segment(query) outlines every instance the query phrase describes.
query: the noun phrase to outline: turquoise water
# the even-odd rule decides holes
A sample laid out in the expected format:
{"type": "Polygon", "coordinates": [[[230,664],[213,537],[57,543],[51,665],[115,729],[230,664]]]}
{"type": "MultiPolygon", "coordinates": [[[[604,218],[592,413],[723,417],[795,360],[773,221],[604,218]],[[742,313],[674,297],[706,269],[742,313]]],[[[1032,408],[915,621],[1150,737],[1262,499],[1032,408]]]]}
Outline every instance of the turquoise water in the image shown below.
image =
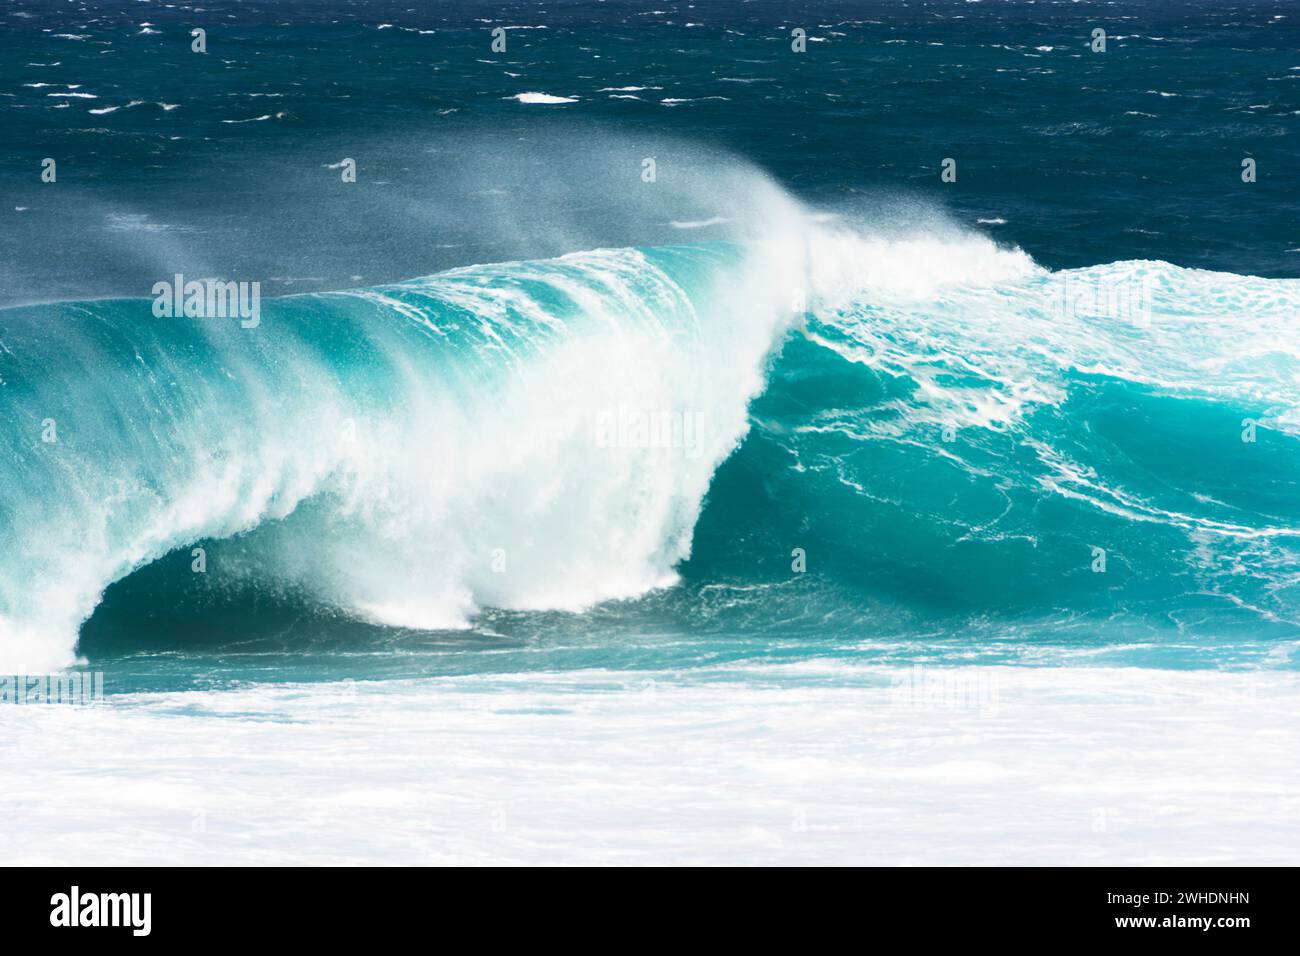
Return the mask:
{"type": "Polygon", "coordinates": [[[1247,279],[1146,262],[1055,274],[977,237],[946,239],[947,274],[969,259],[970,275],[919,290],[896,277],[918,250],[845,233],[818,234],[811,255],[849,260],[845,275],[814,275],[811,307],[802,315],[737,311],[731,297],[770,303],[768,256],[784,260],[788,250],[708,244],[581,254],[559,261],[474,267],[392,287],[267,300],[257,330],[230,320],[153,319],[148,299],[7,310],[2,325],[9,410],[29,427],[11,432],[7,486],[24,485],[5,514],[5,533],[29,546],[4,558],[6,624],[38,631],[44,649],[81,618],[79,653],[136,687],[270,678],[352,678],[580,668],[676,668],[741,660],[836,656],[873,663],[1082,663],[1173,667],[1292,666],[1277,653],[1296,638],[1300,459],[1285,337],[1296,281],[1247,279]],[[1065,288],[1122,282],[1149,289],[1150,314],[1133,323],[1060,308],[1065,288]],[[607,409],[644,407],[699,418],[699,440],[667,430],[660,445],[601,429],[607,409]],[[44,417],[59,422],[58,443],[30,445],[44,417]],[[64,330],[57,344],[45,335],[53,312],[64,330]],[[863,280],[862,262],[888,275],[863,280]]]}
{"type": "Polygon", "coordinates": [[[42,670],[80,660],[111,673],[114,691],[219,687],[245,682],[607,669],[673,671],[731,662],[835,658],[860,664],[1075,664],[1185,668],[1291,667],[1300,628],[1300,379],[1295,185],[1296,27],[1285,3],[1196,11],[1177,5],[823,5],[794,12],[766,2],[730,12],[506,5],[510,50],[489,52],[491,15],[450,3],[432,14],[325,3],[297,7],[208,5],[210,53],[187,52],[188,12],[104,8],[97,17],[23,0],[7,11],[2,129],[27,151],[5,151],[0,332],[0,642],[6,667],[42,670]],[[262,282],[261,322],[154,317],[148,291],[177,273],[262,282]],[[789,52],[789,28],[806,21],[815,41],[803,58],[789,52]],[[1098,17],[1112,27],[1104,59],[1083,40],[1098,17]],[[345,185],[332,165],[356,155],[359,182],[345,185]],[[57,185],[34,174],[46,154],[60,158],[57,185]],[[530,91],[574,99],[551,107],[513,99],[530,91]],[[940,183],[939,160],[957,156],[958,182],[940,183]],[[1259,181],[1240,182],[1241,157],[1259,159],[1259,181]]]}

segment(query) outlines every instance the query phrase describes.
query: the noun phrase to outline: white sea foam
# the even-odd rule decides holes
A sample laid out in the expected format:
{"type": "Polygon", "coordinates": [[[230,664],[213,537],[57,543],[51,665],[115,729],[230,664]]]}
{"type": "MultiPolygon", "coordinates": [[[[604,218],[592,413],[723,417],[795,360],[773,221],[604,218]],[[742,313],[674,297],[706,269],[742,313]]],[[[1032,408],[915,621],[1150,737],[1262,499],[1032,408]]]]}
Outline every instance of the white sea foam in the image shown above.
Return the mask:
{"type": "Polygon", "coordinates": [[[579,98],[561,96],[538,92],[524,92],[508,98],[516,100],[524,104],[564,104],[577,102],[579,98]]]}
{"type": "Polygon", "coordinates": [[[660,101],[661,105],[670,107],[686,103],[715,100],[716,101],[730,101],[729,97],[719,96],[702,96],[704,97],[686,98],[665,98],[660,101]]]}
{"type": "Polygon", "coordinates": [[[114,113],[123,109],[129,109],[143,104],[146,101],[136,100],[132,100],[126,104],[87,110],[90,115],[104,115],[114,113]]]}
{"type": "Polygon", "coordinates": [[[1288,865],[1300,854],[1300,830],[1290,823],[1299,780],[1300,726],[1292,717],[1300,676],[1286,671],[1235,673],[1076,667],[889,670],[815,661],[700,669],[689,679],[674,673],[605,671],[477,676],[355,684],[259,685],[239,690],[137,695],[86,708],[33,705],[0,707],[0,734],[13,758],[0,763],[0,834],[9,862],[22,865],[227,864],[747,864],[1288,865]]]}
{"type": "Polygon", "coordinates": [[[244,119],[228,119],[220,120],[224,124],[237,124],[267,121],[274,119],[281,119],[288,115],[284,112],[278,112],[274,114],[264,114],[256,117],[244,119]]]}

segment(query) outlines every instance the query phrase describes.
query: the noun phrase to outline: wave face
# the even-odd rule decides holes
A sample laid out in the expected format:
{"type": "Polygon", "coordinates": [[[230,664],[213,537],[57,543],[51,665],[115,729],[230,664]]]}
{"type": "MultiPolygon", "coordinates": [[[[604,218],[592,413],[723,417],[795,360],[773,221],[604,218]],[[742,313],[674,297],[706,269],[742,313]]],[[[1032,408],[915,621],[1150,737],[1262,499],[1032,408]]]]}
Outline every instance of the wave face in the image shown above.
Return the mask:
{"type": "Polygon", "coordinates": [[[477,266],[385,287],[264,300],[256,330],[227,319],[154,319],[147,299],[30,306],[0,313],[0,398],[7,423],[0,465],[0,667],[40,671],[73,661],[79,630],[115,581],[156,610],[234,592],[252,608],[268,596],[382,627],[430,631],[468,627],[487,614],[565,614],[576,629],[661,626],[741,636],[816,633],[822,641],[995,639],[1025,648],[1054,635],[1086,647],[1176,637],[1192,644],[1252,646],[1285,662],[1300,631],[1300,344],[1294,328],[1300,285],[1133,261],[1055,273],[977,236],[941,233],[887,238],[801,222],[776,241],[597,250],[546,261],[477,266]]]}
{"type": "Polygon", "coordinates": [[[773,586],[786,593],[788,617],[813,613],[842,635],[904,641],[902,658],[942,643],[947,659],[1038,659],[1050,644],[1091,659],[1180,666],[1252,662],[1291,667],[1300,623],[1300,343],[1295,329],[1300,283],[1184,269],[1164,262],[1122,262],[1058,273],[1015,263],[1013,253],[998,252],[971,277],[913,284],[918,261],[942,272],[971,257],[978,244],[939,245],[892,244],[869,257],[884,277],[820,303],[801,334],[788,340],[765,393],[752,406],[753,429],[744,447],[720,472],[711,497],[730,517],[701,522],[692,563],[705,579],[753,582],[755,556],[761,554],[773,586]],[[822,573],[820,585],[789,586],[792,547],[822,573]],[[728,544],[729,529],[745,511],[763,515],[741,551],[728,544]]]}

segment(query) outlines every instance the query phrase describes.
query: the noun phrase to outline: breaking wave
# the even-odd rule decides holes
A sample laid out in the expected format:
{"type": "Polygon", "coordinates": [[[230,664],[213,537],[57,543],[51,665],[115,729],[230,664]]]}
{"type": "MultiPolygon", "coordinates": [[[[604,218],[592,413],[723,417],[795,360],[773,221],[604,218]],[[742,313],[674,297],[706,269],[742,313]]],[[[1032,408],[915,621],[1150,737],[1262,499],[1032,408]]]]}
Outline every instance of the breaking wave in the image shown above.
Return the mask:
{"type": "Polygon", "coordinates": [[[791,201],[768,237],[643,248],[599,249],[541,261],[478,265],[383,287],[264,299],[256,329],[228,319],[154,318],[149,299],[44,304],[0,311],[0,488],[0,667],[37,670],[74,661],[79,631],[116,581],[155,611],[195,601],[196,588],[246,595],[291,594],[297,604],[380,627],[426,630],[470,627],[486,611],[628,614],[674,595],[677,619],[738,633],[809,626],[844,640],[943,619],[1005,632],[1030,623],[1131,640],[1133,629],[1294,640],[1300,629],[1300,282],[1186,270],[1164,262],[1124,262],[1054,273],[982,236],[934,226],[881,234],[804,215],[791,201]]]}

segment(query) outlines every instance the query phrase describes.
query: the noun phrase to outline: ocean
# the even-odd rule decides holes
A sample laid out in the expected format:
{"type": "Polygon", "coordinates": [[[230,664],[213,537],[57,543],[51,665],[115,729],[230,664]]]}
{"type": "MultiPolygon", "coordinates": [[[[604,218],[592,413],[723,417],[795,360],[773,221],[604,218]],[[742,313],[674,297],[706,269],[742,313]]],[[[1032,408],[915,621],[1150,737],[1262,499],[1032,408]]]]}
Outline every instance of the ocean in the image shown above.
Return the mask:
{"type": "Polygon", "coordinates": [[[1300,623],[1300,14],[1291,3],[1060,2],[586,3],[211,0],[200,5],[13,0],[0,17],[0,674],[0,834],[20,862],[585,863],[1282,863],[1295,861],[1300,623]],[[33,700],[32,677],[68,671],[102,674],[103,698],[81,707],[33,700]],[[230,311],[211,315],[211,281],[241,284],[230,311]]]}

